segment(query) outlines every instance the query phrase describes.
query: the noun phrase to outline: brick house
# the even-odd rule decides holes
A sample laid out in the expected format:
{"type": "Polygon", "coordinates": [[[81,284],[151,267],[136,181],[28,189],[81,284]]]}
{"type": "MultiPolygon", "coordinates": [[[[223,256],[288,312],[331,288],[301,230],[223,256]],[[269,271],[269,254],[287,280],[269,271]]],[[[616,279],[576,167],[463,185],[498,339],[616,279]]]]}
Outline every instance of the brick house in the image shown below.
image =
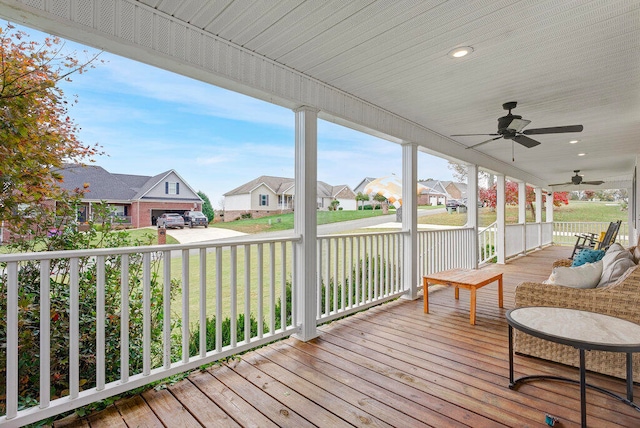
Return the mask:
{"type": "Polygon", "coordinates": [[[421,191],[418,197],[418,205],[428,205],[433,206],[446,204],[448,198],[451,198],[445,187],[440,180],[421,180],[417,183],[425,187],[425,189],[421,191]]]}
{"type": "Polygon", "coordinates": [[[92,205],[104,201],[108,203],[114,215],[120,219],[123,224],[136,228],[155,225],[155,218],[166,212],[174,212],[181,213],[192,209],[201,210],[203,201],[182,177],[174,170],[169,170],[154,176],[148,176],[111,173],[99,166],[83,166],[75,164],[71,164],[66,166],[62,173],[64,180],[61,186],[69,191],[78,188],[82,189],[85,183],[89,185],[88,190],[83,199],[83,204],[78,210],[78,221],[82,222],[92,218],[92,205]]]}

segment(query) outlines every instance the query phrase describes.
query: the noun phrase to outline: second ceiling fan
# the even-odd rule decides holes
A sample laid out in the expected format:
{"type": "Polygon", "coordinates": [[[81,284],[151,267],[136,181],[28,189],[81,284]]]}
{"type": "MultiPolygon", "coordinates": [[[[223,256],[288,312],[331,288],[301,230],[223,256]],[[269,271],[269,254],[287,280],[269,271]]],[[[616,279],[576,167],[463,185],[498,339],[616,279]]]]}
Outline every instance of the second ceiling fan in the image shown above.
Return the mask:
{"type": "Polygon", "coordinates": [[[604,183],[605,182],[600,180],[596,181],[583,181],[583,179],[581,175],[579,175],[580,170],[574,170],[575,175],[571,177],[571,181],[570,182],[551,184],[548,186],[553,186],[574,185],[578,185],[582,184],[589,185],[600,185],[604,183]]]}
{"type": "Polygon", "coordinates": [[[523,130],[531,121],[522,119],[522,116],[512,114],[511,110],[516,108],[517,102],[508,102],[503,104],[503,109],[508,110],[508,114],[498,119],[498,129],[497,133],[485,134],[455,134],[450,136],[475,136],[486,135],[495,137],[471,146],[466,147],[467,149],[474,148],[492,141],[502,138],[514,141],[528,148],[541,144],[540,142],[529,137],[526,135],[534,135],[560,133],[579,132],[583,130],[583,125],[576,125],[552,127],[523,130]]]}

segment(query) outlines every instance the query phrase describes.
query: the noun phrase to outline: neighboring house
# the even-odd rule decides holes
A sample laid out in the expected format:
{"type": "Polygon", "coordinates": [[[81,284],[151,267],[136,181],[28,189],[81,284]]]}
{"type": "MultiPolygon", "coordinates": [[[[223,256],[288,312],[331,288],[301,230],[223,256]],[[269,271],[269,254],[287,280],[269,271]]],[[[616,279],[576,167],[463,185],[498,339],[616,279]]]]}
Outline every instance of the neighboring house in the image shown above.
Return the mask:
{"type": "MultiPolygon", "coordinates": [[[[364,187],[371,182],[377,178],[373,177],[365,177],[353,190],[356,195],[359,193],[363,193],[364,195],[364,187]]],[[[362,201],[358,203],[364,206],[365,205],[371,205],[372,203],[372,198],[370,197],[369,201],[362,201]]]]}
{"type": "Polygon", "coordinates": [[[418,205],[429,205],[434,206],[441,205],[445,205],[447,201],[450,197],[447,191],[441,181],[437,180],[422,180],[417,182],[427,188],[422,191],[418,197],[418,205]]]}
{"type": "Polygon", "coordinates": [[[444,181],[442,183],[446,191],[450,196],[452,198],[457,200],[461,200],[467,197],[467,183],[461,183],[450,181],[444,181]]]}
{"type": "Polygon", "coordinates": [[[135,228],[155,225],[155,219],[166,212],[182,213],[192,209],[201,210],[203,201],[197,194],[175,170],[166,171],[153,177],[149,176],[110,173],[100,166],[85,166],[70,164],[61,172],[64,180],[61,186],[67,190],[82,189],[87,183],[88,191],[83,198],[83,205],[78,208],[78,221],[83,222],[93,218],[92,205],[106,200],[114,214],[122,223],[135,228]]]}
{"type": "Polygon", "coordinates": [[[342,185],[332,186],[324,182],[318,181],[317,193],[318,203],[318,209],[327,210],[333,200],[337,200],[339,202],[338,209],[342,208],[344,210],[356,210],[357,206],[355,198],[357,194],[347,185],[342,185]]]}
{"type": "MultiPolygon", "coordinates": [[[[224,194],[224,221],[232,221],[249,214],[254,218],[280,213],[293,212],[293,200],[295,193],[294,179],[290,178],[267,176],[261,176],[238,187],[224,194]]],[[[337,200],[341,203],[337,206],[345,210],[356,210],[355,194],[347,185],[333,186],[318,180],[317,190],[318,208],[327,210],[333,200],[337,200]]]]}

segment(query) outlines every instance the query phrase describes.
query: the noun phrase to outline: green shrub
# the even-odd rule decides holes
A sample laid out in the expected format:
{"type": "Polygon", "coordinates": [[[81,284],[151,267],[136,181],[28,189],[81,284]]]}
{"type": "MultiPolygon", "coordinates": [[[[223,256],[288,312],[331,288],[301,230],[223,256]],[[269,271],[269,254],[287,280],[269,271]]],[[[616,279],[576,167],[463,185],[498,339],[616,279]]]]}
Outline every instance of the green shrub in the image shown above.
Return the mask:
{"type": "MultiPolygon", "coordinates": [[[[206,350],[209,351],[216,349],[216,317],[206,318],[206,350]]],[[[189,356],[199,355],[199,324],[195,323],[190,327],[189,348],[189,356]]],[[[222,347],[226,346],[231,344],[231,319],[228,317],[221,321],[221,327],[222,347]]],[[[245,314],[239,314],[237,318],[236,329],[236,342],[240,342],[244,340],[245,326],[245,314]]],[[[287,314],[287,325],[291,323],[292,315],[292,311],[291,300],[292,296],[291,289],[291,283],[287,281],[286,290],[287,314]]],[[[281,328],[282,301],[280,297],[276,303],[274,313],[276,330],[281,328]]],[[[258,322],[253,313],[250,317],[251,333],[251,337],[256,337],[258,332],[258,322]]],[[[269,333],[268,323],[264,321],[263,325],[264,333],[269,333]]],[[[179,337],[176,337],[173,342],[180,343],[179,337]]],[[[177,349],[178,356],[181,351],[177,349]]]]}
{"type": "MultiPolygon", "coordinates": [[[[37,402],[39,395],[40,356],[38,352],[40,337],[41,300],[40,291],[40,265],[38,261],[28,261],[21,264],[18,271],[19,363],[19,394],[21,406],[30,406],[37,402]]],[[[53,259],[48,273],[50,280],[50,313],[46,314],[51,319],[50,332],[51,395],[53,399],[69,394],[69,373],[70,283],[71,267],[68,259],[53,259]]],[[[107,223],[100,223],[101,234],[97,233],[97,224],[89,223],[89,231],[81,232],[72,224],[51,224],[61,218],[54,219],[44,211],[41,220],[41,231],[62,230],[61,234],[48,237],[35,231],[26,239],[20,239],[9,245],[9,251],[66,250],[105,247],[126,247],[151,243],[130,240],[126,232],[116,231],[107,223]]],[[[96,386],[96,309],[97,259],[93,256],[79,259],[79,369],[81,390],[96,386]]],[[[120,379],[121,257],[115,256],[105,256],[105,367],[106,383],[120,379]]],[[[129,255],[129,333],[130,373],[141,373],[143,360],[142,254],[129,255]]],[[[162,363],[162,284],[158,281],[159,261],[152,261],[151,278],[151,351],[153,367],[162,363]]],[[[0,307],[0,342],[6,343],[6,304],[0,307]]],[[[1,266],[3,273],[0,277],[0,300],[7,302],[7,279],[5,266],[1,266]]],[[[6,374],[3,370],[0,374],[0,409],[4,410],[6,393],[6,374]]],[[[0,367],[6,367],[6,348],[0,354],[0,367]]],[[[94,211],[107,210],[106,203],[102,206],[94,205],[94,211]]]]}

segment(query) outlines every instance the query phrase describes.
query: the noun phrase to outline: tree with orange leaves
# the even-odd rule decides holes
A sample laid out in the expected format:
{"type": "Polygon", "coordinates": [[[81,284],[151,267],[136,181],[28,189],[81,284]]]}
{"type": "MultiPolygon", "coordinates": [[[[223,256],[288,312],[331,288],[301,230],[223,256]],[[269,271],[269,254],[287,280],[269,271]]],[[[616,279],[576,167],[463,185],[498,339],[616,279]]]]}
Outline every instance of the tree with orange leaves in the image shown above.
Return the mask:
{"type": "MultiPolygon", "coordinates": [[[[505,181],[505,203],[508,205],[517,205],[519,201],[518,194],[519,187],[517,182],[509,181],[505,181]]],[[[495,208],[497,203],[497,187],[495,185],[489,188],[483,188],[479,190],[479,198],[483,201],[490,207],[495,208]]],[[[526,202],[533,215],[535,215],[535,209],[534,205],[535,199],[535,192],[532,186],[527,185],[525,190],[526,196],[526,202]]],[[[553,200],[552,202],[554,206],[568,205],[568,192],[555,192],[553,195],[553,200]]],[[[545,203],[547,199],[547,195],[543,195],[543,203],[545,203]]]]}
{"type": "Polygon", "coordinates": [[[100,153],[99,147],[85,145],[77,139],[78,127],[69,116],[67,110],[68,102],[58,83],[63,80],[69,81],[72,74],[81,73],[94,65],[97,55],[81,63],[76,57],[76,53],[63,54],[64,43],[58,37],[48,37],[42,42],[31,41],[24,31],[17,30],[10,23],[4,27],[0,29],[0,219],[16,223],[25,215],[19,213],[19,208],[26,206],[35,207],[45,200],[64,198],[65,194],[58,185],[62,179],[60,171],[65,162],[84,163],[100,153]]]}

